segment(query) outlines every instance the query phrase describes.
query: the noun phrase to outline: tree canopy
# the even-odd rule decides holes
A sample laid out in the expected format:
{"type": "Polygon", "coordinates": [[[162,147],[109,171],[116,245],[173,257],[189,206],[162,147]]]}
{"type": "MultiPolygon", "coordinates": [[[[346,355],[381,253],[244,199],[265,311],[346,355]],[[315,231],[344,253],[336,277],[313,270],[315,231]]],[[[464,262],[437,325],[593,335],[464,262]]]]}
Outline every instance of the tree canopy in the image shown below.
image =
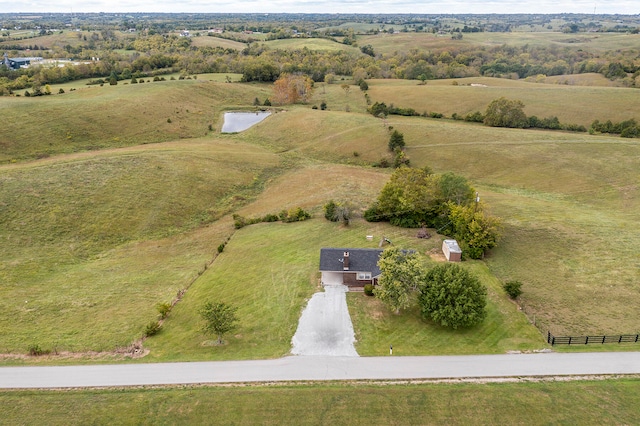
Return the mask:
{"type": "Polygon", "coordinates": [[[484,119],[484,124],[489,126],[496,127],[521,128],[528,127],[528,120],[526,115],[523,110],[524,104],[518,100],[510,100],[504,97],[493,100],[487,107],[484,119]]]}
{"type": "Polygon", "coordinates": [[[313,80],[305,75],[284,74],[274,82],[274,92],[273,101],[279,104],[287,104],[302,103],[306,102],[311,98],[313,86],[313,80]]]}
{"type": "Polygon", "coordinates": [[[452,235],[458,240],[464,255],[474,259],[481,259],[487,251],[496,246],[500,236],[500,219],[485,213],[482,203],[474,206],[468,205],[456,205],[450,202],[448,206],[449,212],[449,216],[452,235]]]}
{"type": "Polygon", "coordinates": [[[443,221],[442,215],[446,215],[446,202],[450,201],[456,204],[466,205],[473,200],[474,191],[465,178],[451,173],[440,175],[435,175],[427,168],[421,169],[402,167],[395,170],[390,179],[383,188],[374,206],[365,213],[366,220],[388,220],[394,225],[406,227],[419,227],[424,225],[433,226],[443,221]]]}
{"type": "Polygon", "coordinates": [[[419,289],[418,301],[423,317],[446,327],[450,327],[454,329],[473,326],[483,321],[486,316],[486,300],[487,290],[476,277],[472,275],[463,267],[454,263],[445,263],[432,268],[425,274],[424,279],[419,289]]]}
{"type": "Polygon", "coordinates": [[[381,276],[377,285],[374,289],[374,295],[397,314],[403,309],[408,308],[411,304],[411,293],[417,288],[424,273],[424,270],[417,252],[405,252],[396,247],[391,247],[384,250],[380,257],[378,264],[381,271],[381,276]]]}
{"type": "Polygon", "coordinates": [[[206,302],[200,310],[199,312],[205,323],[202,328],[202,331],[206,334],[213,334],[217,336],[217,343],[222,345],[222,336],[227,333],[235,329],[237,326],[238,319],[236,315],[237,308],[226,304],[222,302],[206,302]]]}

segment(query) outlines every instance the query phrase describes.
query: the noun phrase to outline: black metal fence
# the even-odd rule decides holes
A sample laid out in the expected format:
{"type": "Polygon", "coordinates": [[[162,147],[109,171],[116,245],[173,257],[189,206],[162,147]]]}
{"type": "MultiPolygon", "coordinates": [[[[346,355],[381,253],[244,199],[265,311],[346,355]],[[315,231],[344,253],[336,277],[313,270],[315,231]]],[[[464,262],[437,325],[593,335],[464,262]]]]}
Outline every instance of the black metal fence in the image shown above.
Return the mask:
{"type": "Polygon", "coordinates": [[[552,345],[581,345],[594,344],[617,343],[636,343],[640,342],[640,334],[631,335],[593,336],[579,336],[575,337],[569,336],[554,336],[548,331],[547,342],[552,345]]]}

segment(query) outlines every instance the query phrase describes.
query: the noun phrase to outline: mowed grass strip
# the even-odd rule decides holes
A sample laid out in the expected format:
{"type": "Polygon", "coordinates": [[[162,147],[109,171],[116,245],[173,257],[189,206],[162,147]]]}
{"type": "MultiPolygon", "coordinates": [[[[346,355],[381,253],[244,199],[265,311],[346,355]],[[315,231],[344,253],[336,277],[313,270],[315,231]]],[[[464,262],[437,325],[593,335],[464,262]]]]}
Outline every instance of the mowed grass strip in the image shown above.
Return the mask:
{"type": "Polygon", "coordinates": [[[214,255],[215,249],[232,231],[231,222],[212,232],[203,227],[255,196],[266,174],[274,173],[279,164],[278,158],[260,148],[234,143],[195,140],[187,142],[64,157],[35,163],[6,166],[0,169],[3,190],[0,194],[0,227],[3,243],[0,247],[0,306],[4,313],[0,321],[0,352],[25,353],[30,345],[37,344],[46,350],[111,350],[118,346],[127,345],[142,334],[144,326],[155,317],[155,305],[160,302],[170,302],[179,289],[183,289],[214,255]],[[201,228],[206,243],[187,233],[201,228]]]}
{"type": "Polygon", "coordinates": [[[144,389],[111,389],[52,391],[0,391],[0,401],[3,406],[3,422],[10,424],[44,423],[54,425],[94,423],[107,424],[307,424],[347,424],[355,425],[388,424],[462,425],[527,424],[573,424],[590,425],[613,424],[635,424],[637,417],[637,408],[640,403],[640,381],[633,377],[618,380],[479,384],[472,383],[387,385],[338,383],[307,385],[228,387],[195,387],[144,389]]]}

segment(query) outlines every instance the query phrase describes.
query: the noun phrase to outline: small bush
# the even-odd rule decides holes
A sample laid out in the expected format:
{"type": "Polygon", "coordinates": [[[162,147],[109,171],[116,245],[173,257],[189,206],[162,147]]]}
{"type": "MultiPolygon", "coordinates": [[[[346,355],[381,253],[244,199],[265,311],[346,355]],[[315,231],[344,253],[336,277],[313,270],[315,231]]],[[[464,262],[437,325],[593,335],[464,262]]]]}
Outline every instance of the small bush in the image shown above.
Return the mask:
{"type": "Polygon", "coordinates": [[[368,296],[372,296],[374,295],[373,290],[374,288],[372,284],[366,284],[364,287],[364,294],[368,296]]]}
{"type": "Polygon", "coordinates": [[[379,222],[387,220],[388,218],[380,212],[376,204],[364,211],[363,215],[364,219],[369,222],[379,222]]]}
{"type": "Polygon", "coordinates": [[[311,215],[300,207],[298,207],[288,211],[284,210],[280,213],[279,217],[283,222],[287,223],[299,221],[303,221],[311,218],[311,215]]]}
{"type": "Polygon", "coordinates": [[[150,337],[159,333],[162,327],[160,323],[157,321],[152,321],[146,326],[145,331],[145,335],[146,337],[150,337]]]}
{"type": "Polygon", "coordinates": [[[262,219],[263,222],[275,222],[279,220],[279,219],[278,215],[269,213],[270,214],[266,214],[262,219]]]}
{"type": "Polygon", "coordinates": [[[222,243],[218,246],[217,251],[218,253],[222,253],[224,251],[226,244],[227,243],[222,243]]]}
{"type": "Polygon", "coordinates": [[[467,114],[464,118],[464,121],[471,122],[476,122],[481,123],[484,121],[484,117],[482,113],[478,111],[475,111],[477,112],[467,114]]]}
{"type": "Polygon", "coordinates": [[[373,167],[384,168],[389,168],[391,164],[388,158],[382,158],[377,162],[373,164],[373,167]]]}
{"type": "Polygon", "coordinates": [[[518,281],[509,281],[503,284],[503,288],[507,294],[508,294],[511,299],[515,299],[519,297],[522,293],[521,287],[522,283],[518,281]]]}
{"type": "Polygon", "coordinates": [[[328,220],[334,222],[338,221],[337,215],[336,214],[337,204],[332,200],[325,204],[324,207],[324,218],[328,220]]]}
{"type": "Polygon", "coordinates": [[[169,303],[160,303],[156,305],[156,308],[161,317],[161,319],[165,319],[171,310],[173,306],[169,303]]]}
{"type": "Polygon", "coordinates": [[[45,355],[51,353],[51,351],[50,350],[46,350],[40,347],[41,346],[37,344],[33,344],[29,346],[28,351],[29,355],[34,356],[40,356],[45,355]]]}
{"type": "Polygon", "coordinates": [[[172,122],[171,118],[168,118],[167,121],[167,123],[172,123],[172,122]]]}

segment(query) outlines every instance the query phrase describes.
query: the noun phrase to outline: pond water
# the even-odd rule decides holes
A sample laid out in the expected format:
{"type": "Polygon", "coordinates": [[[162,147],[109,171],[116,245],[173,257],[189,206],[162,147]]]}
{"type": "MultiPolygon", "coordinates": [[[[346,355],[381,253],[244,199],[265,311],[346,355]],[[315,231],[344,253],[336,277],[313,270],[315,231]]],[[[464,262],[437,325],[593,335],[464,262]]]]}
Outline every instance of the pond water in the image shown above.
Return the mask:
{"type": "Polygon", "coordinates": [[[270,115],[272,113],[268,111],[260,111],[258,112],[228,112],[224,114],[224,121],[221,132],[224,133],[231,133],[240,132],[245,130],[260,122],[270,115]]]}

